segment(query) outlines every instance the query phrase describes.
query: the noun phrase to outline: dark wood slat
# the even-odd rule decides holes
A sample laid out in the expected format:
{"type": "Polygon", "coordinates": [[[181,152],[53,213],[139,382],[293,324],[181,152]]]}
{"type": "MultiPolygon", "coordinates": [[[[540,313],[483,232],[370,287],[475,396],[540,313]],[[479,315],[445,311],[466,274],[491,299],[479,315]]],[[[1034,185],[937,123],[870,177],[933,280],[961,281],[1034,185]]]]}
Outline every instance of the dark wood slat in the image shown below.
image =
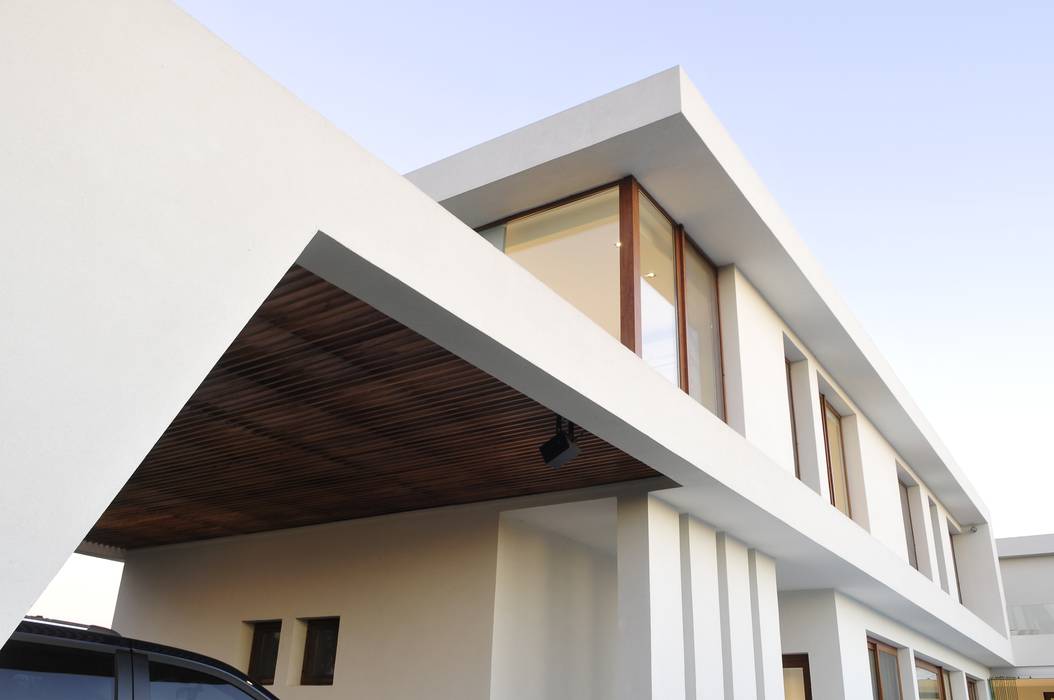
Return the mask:
{"type": "Polygon", "coordinates": [[[578,488],[656,476],[652,470],[586,431],[580,431],[581,455],[557,472],[544,467],[536,449],[552,432],[552,412],[470,364],[302,268],[296,266],[288,272],[208,375],[86,538],[94,542],[134,548],[285,528],[419,509],[578,488]]]}

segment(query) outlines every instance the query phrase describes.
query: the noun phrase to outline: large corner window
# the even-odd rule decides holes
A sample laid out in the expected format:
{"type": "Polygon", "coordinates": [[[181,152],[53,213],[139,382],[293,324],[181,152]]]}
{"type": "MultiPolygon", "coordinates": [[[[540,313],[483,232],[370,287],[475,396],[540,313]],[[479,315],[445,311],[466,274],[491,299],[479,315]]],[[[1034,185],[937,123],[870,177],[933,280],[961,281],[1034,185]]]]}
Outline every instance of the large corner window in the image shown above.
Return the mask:
{"type": "MultiPolygon", "coordinates": [[[[620,266],[619,187],[612,187],[568,203],[509,221],[504,225],[503,244],[505,253],[615,337],[620,338],[620,266]]],[[[489,236],[498,237],[493,229],[489,236]]]]}
{"type": "Polygon", "coordinates": [[[688,235],[632,177],[598,188],[494,222],[480,229],[479,234],[538,278],[638,355],[668,381],[680,387],[718,416],[724,417],[723,385],[716,268],[696,247],[688,235]]]}
{"type": "Polygon", "coordinates": [[[872,688],[874,700],[902,700],[903,695],[901,690],[898,658],[896,649],[881,642],[869,639],[867,643],[870,663],[872,688]]]}
{"type": "Polygon", "coordinates": [[[823,421],[825,448],[831,504],[851,518],[851,509],[842,425],[842,417],[829,402],[826,396],[821,394],[820,399],[823,421]]]}

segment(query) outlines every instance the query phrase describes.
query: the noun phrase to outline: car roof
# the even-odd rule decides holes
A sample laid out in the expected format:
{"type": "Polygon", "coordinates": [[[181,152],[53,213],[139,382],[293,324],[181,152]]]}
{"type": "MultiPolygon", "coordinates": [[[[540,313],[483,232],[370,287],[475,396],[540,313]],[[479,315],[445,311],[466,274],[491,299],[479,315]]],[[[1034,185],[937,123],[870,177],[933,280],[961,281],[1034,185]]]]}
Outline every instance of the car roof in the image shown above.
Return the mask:
{"type": "Polygon", "coordinates": [[[112,646],[122,647],[147,653],[155,653],[199,663],[225,672],[250,684],[259,691],[269,695],[268,691],[247,677],[245,673],[224,662],[208,656],[175,647],[125,637],[113,629],[94,625],[89,625],[34,616],[26,616],[15,630],[16,634],[30,635],[97,643],[112,646]]]}

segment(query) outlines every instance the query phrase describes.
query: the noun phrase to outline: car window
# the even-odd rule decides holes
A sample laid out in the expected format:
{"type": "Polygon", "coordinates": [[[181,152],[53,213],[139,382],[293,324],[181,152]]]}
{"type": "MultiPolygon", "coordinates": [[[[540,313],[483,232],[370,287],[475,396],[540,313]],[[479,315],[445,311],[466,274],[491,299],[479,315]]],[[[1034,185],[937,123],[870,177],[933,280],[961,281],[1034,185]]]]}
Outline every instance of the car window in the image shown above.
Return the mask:
{"type": "Polygon", "coordinates": [[[10,700],[115,700],[114,657],[112,653],[90,651],[68,647],[11,640],[0,651],[0,698],[10,700]]]}
{"type": "Polygon", "coordinates": [[[235,686],[217,677],[187,668],[156,662],[150,662],[149,667],[150,691],[150,700],[246,700],[250,696],[235,686]]]}

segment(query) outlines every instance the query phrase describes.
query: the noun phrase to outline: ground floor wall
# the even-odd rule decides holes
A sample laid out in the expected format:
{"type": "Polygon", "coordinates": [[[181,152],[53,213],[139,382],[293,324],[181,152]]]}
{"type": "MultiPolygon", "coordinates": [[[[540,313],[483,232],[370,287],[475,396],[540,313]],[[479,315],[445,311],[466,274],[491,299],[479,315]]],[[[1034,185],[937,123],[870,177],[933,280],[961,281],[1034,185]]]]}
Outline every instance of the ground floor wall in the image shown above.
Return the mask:
{"type": "Polygon", "coordinates": [[[781,636],[784,653],[808,654],[814,700],[873,700],[868,639],[874,639],[897,649],[900,683],[905,700],[919,700],[914,671],[916,657],[949,670],[950,700],[968,700],[967,681],[976,679],[979,698],[988,699],[987,681],[990,669],[880,614],[833,590],[782,592],[779,598],[781,636]]]}
{"type": "Polygon", "coordinates": [[[342,697],[481,699],[490,697],[491,642],[498,543],[498,514],[495,509],[469,508],[429,511],[148,550],[129,552],[113,623],[123,634],[199,651],[246,670],[252,641],[249,621],[282,620],[274,690],[284,700],[342,697]],[[302,686],[299,682],[305,619],[331,616],[341,618],[333,686],[302,686]]]}

